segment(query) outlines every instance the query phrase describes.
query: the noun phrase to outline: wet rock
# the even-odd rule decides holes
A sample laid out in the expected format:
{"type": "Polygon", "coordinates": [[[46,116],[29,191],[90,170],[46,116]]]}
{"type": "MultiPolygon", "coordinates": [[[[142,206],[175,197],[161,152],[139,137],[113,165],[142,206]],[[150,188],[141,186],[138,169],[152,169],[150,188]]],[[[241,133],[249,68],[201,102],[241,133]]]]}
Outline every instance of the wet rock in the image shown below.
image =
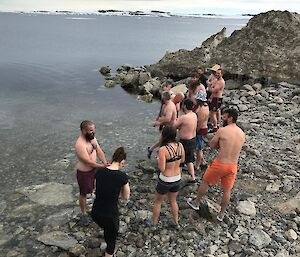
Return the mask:
{"type": "Polygon", "coordinates": [[[139,100],[149,103],[151,103],[153,99],[153,95],[149,93],[150,94],[143,95],[139,95],[137,96],[137,100],[139,100]]]}
{"type": "Polygon", "coordinates": [[[38,205],[34,204],[25,203],[20,206],[19,206],[12,210],[12,211],[9,215],[10,217],[15,218],[29,218],[37,214],[38,210],[38,205]]]}
{"type": "Polygon", "coordinates": [[[79,213],[79,210],[75,210],[74,208],[71,208],[63,210],[60,212],[56,213],[52,215],[51,215],[45,219],[45,223],[51,225],[61,225],[66,224],[69,220],[77,214],[75,213],[79,213]]]}
{"type": "Polygon", "coordinates": [[[99,71],[102,75],[106,75],[110,74],[111,70],[112,69],[108,66],[102,66],[99,70],[99,71]]]}
{"type": "Polygon", "coordinates": [[[0,201],[0,214],[2,214],[6,208],[7,204],[6,205],[6,201],[0,201]]]}
{"type": "Polygon", "coordinates": [[[45,245],[56,246],[65,250],[68,250],[74,247],[78,243],[76,239],[70,236],[63,232],[59,231],[53,231],[55,232],[46,233],[41,235],[36,239],[39,241],[45,244],[45,245]]]}
{"type": "Polygon", "coordinates": [[[21,193],[30,198],[30,200],[36,203],[44,205],[57,206],[59,205],[68,203],[73,202],[73,198],[72,191],[73,189],[71,185],[66,185],[53,182],[49,182],[51,183],[45,183],[40,185],[36,185],[23,188],[24,189],[19,189],[18,192],[21,193]]]}
{"type": "Polygon", "coordinates": [[[111,88],[117,85],[118,84],[118,80],[110,79],[106,80],[106,81],[104,85],[106,88],[111,88]]]}
{"type": "MultiPolygon", "coordinates": [[[[152,174],[156,172],[156,166],[155,168],[156,164],[154,162],[146,161],[147,160],[138,162],[137,167],[138,168],[142,170],[146,173],[148,173],[152,174]]],[[[146,156],[146,153],[145,154],[146,156]]]]}
{"type": "Polygon", "coordinates": [[[5,233],[3,224],[0,224],[0,246],[4,245],[6,243],[11,240],[13,236],[5,233]]]}
{"type": "Polygon", "coordinates": [[[250,234],[249,243],[250,243],[255,246],[259,249],[261,249],[267,246],[271,242],[271,238],[270,237],[267,233],[260,229],[254,229],[250,234]]]}
{"type": "Polygon", "coordinates": [[[256,215],[256,211],[255,204],[253,202],[249,201],[242,201],[238,203],[237,207],[237,211],[241,214],[242,214],[254,217],[256,215]]]}
{"type": "Polygon", "coordinates": [[[68,167],[70,164],[70,160],[66,159],[61,159],[63,160],[60,160],[54,163],[52,167],[52,169],[59,171],[65,171],[68,167]]]}

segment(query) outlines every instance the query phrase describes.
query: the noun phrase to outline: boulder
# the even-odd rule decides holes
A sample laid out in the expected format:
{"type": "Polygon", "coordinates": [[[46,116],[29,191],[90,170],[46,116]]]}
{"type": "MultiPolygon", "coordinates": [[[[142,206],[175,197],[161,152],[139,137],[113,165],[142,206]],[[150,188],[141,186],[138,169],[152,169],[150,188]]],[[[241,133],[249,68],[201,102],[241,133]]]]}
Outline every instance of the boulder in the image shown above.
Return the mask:
{"type": "Polygon", "coordinates": [[[99,70],[99,71],[102,75],[106,75],[110,74],[111,70],[112,69],[108,66],[102,66],[99,70]]]}
{"type": "Polygon", "coordinates": [[[264,231],[260,229],[254,229],[254,230],[250,232],[250,234],[249,243],[255,246],[259,249],[261,249],[265,247],[270,244],[271,240],[272,241],[269,235],[264,231]]]}
{"type": "Polygon", "coordinates": [[[285,202],[277,205],[275,208],[276,209],[281,212],[286,214],[291,213],[295,211],[296,211],[300,212],[300,191],[297,195],[285,202]]]}
{"type": "Polygon", "coordinates": [[[249,201],[240,201],[237,206],[237,211],[241,214],[242,214],[254,217],[256,215],[256,211],[255,204],[253,202],[249,201]]]}
{"type": "Polygon", "coordinates": [[[73,198],[72,191],[73,189],[72,185],[69,185],[61,184],[54,182],[49,182],[51,183],[46,183],[39,185],[35,185],[27,187],[20,189],[16,190],[20,193],[30,198],[30,200],[36,203],[44,205],[57,206],[59,205],[73,202],[73,198]]]}
{"type": "Polygon", "coordinates": [[[297,240],[298,237],[296,232],[292,229],[289,229],[286,233],[286,235],[289,241],[293,241],[297,240]]]}
{"type": "Polygon", "coordinates": [[[45,244],[46,245],[56,246],[63,249],[64,250],[68,250],[76,246],[78,242],[77,241],[76,239],[70,236],[63,232],[59,231],[53,231],[55,232],[46,233],[41,235],[36,239],[39,241],[45,244]]]}
{"type": "Polygon", "coordinates": [[[117,81],[113,79],[109,79],[108,81],[107,79],[104,85],[105,87],[110,88],[111,88],[118,84],[118,81],[117,81]]]}

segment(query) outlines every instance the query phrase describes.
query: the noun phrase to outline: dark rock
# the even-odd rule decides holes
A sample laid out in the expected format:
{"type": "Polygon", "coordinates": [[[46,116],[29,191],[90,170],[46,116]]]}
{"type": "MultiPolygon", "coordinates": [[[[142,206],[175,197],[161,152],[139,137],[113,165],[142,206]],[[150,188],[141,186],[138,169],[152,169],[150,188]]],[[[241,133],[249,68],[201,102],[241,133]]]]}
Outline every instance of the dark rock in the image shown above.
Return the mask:
{"type": "Polygon", "coordinates": [[[112,69],[108,66],[104,66],[102,67],[101,67],[99,71],[102,75],[106,75],[110,74],[111,70],[112,69]]]}

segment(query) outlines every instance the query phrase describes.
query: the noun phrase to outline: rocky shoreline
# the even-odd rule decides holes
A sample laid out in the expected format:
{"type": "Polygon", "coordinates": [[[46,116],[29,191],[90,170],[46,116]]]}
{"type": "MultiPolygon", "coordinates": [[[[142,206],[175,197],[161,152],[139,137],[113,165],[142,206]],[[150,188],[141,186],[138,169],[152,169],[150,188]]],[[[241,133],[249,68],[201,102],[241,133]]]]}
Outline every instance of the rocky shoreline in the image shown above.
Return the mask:
{"type": "MultiPolygon", "coordinates": [[[[158,230],[154,231],[146,227],[145,219],[150,218],[157,175],[154,168],[142,160],[136,164],[136,168],[129,173],[132,195],[129,202],[120,204],[121,219],[117,256],[186,256],[190,257],[197,256],[300,256],[299,230],[300,226],[300,178],[299,167],[300,139],[299,135],[300,121],[299,109],[300,97],[300,90],[298,86],[284,82],[266,87],[259,85],[245,85],[240,89],[226,90],[224,99],[225,105],[236,106],[241,112],[239,123],[246,133],[246,145],[241,154],[237,179],[224,223],[216,223],[212,209],[212,220],[204,219],[196,212],[188,208],[185,200],[196,195],[198,185],[183,186],[179,194],[179,213],[181,230],[169,230],[166,223],[170,218],[170,212],[167,205],[163,204],[158,230]]],[[[78,192],[76,183],[70,185],[52,182],[18,189],[15,193],[0,202],[0,213],[7,217],[0,227],[0,245],[3,256],[57,256],[61,257],[74,256],[99,256],[105,248],[102,231],[93,222],[87,227],[79,226],[79,210],[76,203],[78,192]]],[[[210,189],[207,198],[216,207],[221,190],[217,186],[210,189]]],[[[54,164],[54,168],[63,172],[69,169],[70,159],[65,158],[54,164]]],[[[207,161],[212,160],[215,153],[206,146],[205,153],[207,161]]],[[[183,185],[187,182],[188,176],[185,172],[183,179],[183,185]]]]}

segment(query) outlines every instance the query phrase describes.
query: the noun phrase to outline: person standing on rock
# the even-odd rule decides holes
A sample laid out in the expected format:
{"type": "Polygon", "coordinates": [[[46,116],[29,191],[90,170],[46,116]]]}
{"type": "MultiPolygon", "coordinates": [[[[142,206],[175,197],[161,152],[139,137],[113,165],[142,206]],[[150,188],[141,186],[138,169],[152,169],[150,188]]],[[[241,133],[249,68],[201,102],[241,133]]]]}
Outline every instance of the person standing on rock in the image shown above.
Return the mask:
{"type": "Polygon", "coordinates": [[[197,70],[198,76],[199,74],[198,83],[203,85],[205,88],[206,90],[207,88],[207,77],[205,75],[205,68],[202,66],[198,66],[197,70]]]}
{"type": "Polygon", "coordinates": [[[81,122],[80,127],[81,133],[77,140],[75,145],[76,153],[78,160],[76,165],[77,173],[77,180],[79,187],[80,192],[79,199],[79,204],[82,214],[80,218],[80,222],[84,225],[88,225],[88,218],[86,213],[87,197],[86,199],[87,194],[91,194],[94,190],[95,176],[95,169],[101,167],[109,165],[105,157],[104,153],[100,147],[95,136],[95,126],[93,122],[86,120],[81,122]],[[97,157],[104,163],[102,164],[97,163],[97,157]]]}
{"type": "Polygon", "coordinates": [[[237,173],[238,165],[238,161],[241,149],[245,141],[245,134],[236,124],[238,114],[237,110],[232,108],[228,109],[224,109],[222,116],[224,127],[219,129],[211,140],[210,145],[212,149],[219,149],[216,159],[211,162],[206,171],[203,177],[203,181],[198,190],[197,198],[193,201],[186,201],[193,210],[199,210],[199,205],[205,195],[209,185],[215,185],[219,181],[221,181],[221,186],[223,190],[223,195],[221,203],[221,210],[217,217],[219,221],[223,220],[225,214],[225,210],[230,200],[231,192],[237,173]]]}
{"type": "Polygon", "coordinates": [[[123,147],[118,147],[115,151],[112,158],[112,162],[110,166],[106,167],[99,168],[96,172],[96,197],[94,201],[91,214],[92,218],[100,227],[104,229],[104,238],[107,245],[106,250],[105,256],[109,257],[113,256],[115,249],[116,241],[118,233],[119,227],[119,220],[118,199],[120,199],[128,201],[130,196],[130,189],[127,174],[121,171],[125,164],[126,157],[126,153],[123,147]]]}
{"type": "Polygon", "coordinates": [[[185,151],[185,162],[187,166],[189,174],[191,175],[191,182],[196,182],[195,178],[194,163],[193,165],[194,160],[194,156],[196,148],[197,141],[196,140],[197,116],[193,111],[193,101],[190,99],[186,99],[183,103],[183,109],[185,114],[179,117],[175,123],[174,126],[175,128],[179,129],[179,137],[185,151]]]}
{"type": "Polygon", "coordinates": [[[155,226],[157,225],[161,207],[165,195],[167,194],[168,200],[170,204],[173,218],[173,222],[169,222],[169,226],[172,228],[178,228],[178,205],[176,200],[178,193],[180,185],[181,177],[181,170],[180,166],[184,161],[184,149],[181,143],[176,141],[176,134],[177,132],[175,128],[171,126],[165,126],[162,131],[160,141],[160,145],[158,157],[157,156],[158,167],[160,171],[159,178],[156,188],[156,191],[153,209],[153,213],[152,220],[147,222],[149,226],[155,226]]]}
{"type": "Polygon", "coordinates": [[[220,126],[220,120],[221,116],[220,112],[220,108],[222,104],[223,98],[223,93],[225,86],[225,82],[223,78],[222,79],[223,74],[223,70],[220,67],[216,72],[215,70],[214,77],[216,77],[212,79],[209,87],[210,89],[211,95],[209,99],[210,117],[211,121],[213,125],[214,132],[216,132],[220,126]]]}
{"type": "Polygon", "coordinates": [[[191,99],[193,102],[193,111],[196,112],[197,112],[198,104],[196,100],[196,95],[198,92],[202,92],[206,94],[206,90],[203,84],[199,83],[199,74],[197,73],[193,73],[195,74],[192,74],[190,82],[188,89],[188,91],[187,98],[191,99]]]}
{"type": "Polygon", "coordinates": [[[203,150],[205,141],[204,140],[208,132],[208,128],[209,108],[207,102],[206,95],[200,92],[196,95],[196,99],[198,103],[199,107],[197,111],[197,135],[196,158],[195,169],[200,171],[200,168],[206,165],[205,158],[204,160],[203,150]]]}
{"type": "MultiPolygon", "coordinates": [[[[177,116],[177,112],[176,107],[174,103],[171,99],[171,96],[169,92],[163,92],[162,95],[162,101],[163,105],[161,111],[161,115],[158,119],[153,122],[153,126],[161,126],[161,129],[162,127],[168,125],[173,126],[177,116]]],[[[150,161],[153,150],[159,147],[159,139],[158,141],[154,143],[151,147],[148,147],[147,152],[147,156],[150,161]]]]}

